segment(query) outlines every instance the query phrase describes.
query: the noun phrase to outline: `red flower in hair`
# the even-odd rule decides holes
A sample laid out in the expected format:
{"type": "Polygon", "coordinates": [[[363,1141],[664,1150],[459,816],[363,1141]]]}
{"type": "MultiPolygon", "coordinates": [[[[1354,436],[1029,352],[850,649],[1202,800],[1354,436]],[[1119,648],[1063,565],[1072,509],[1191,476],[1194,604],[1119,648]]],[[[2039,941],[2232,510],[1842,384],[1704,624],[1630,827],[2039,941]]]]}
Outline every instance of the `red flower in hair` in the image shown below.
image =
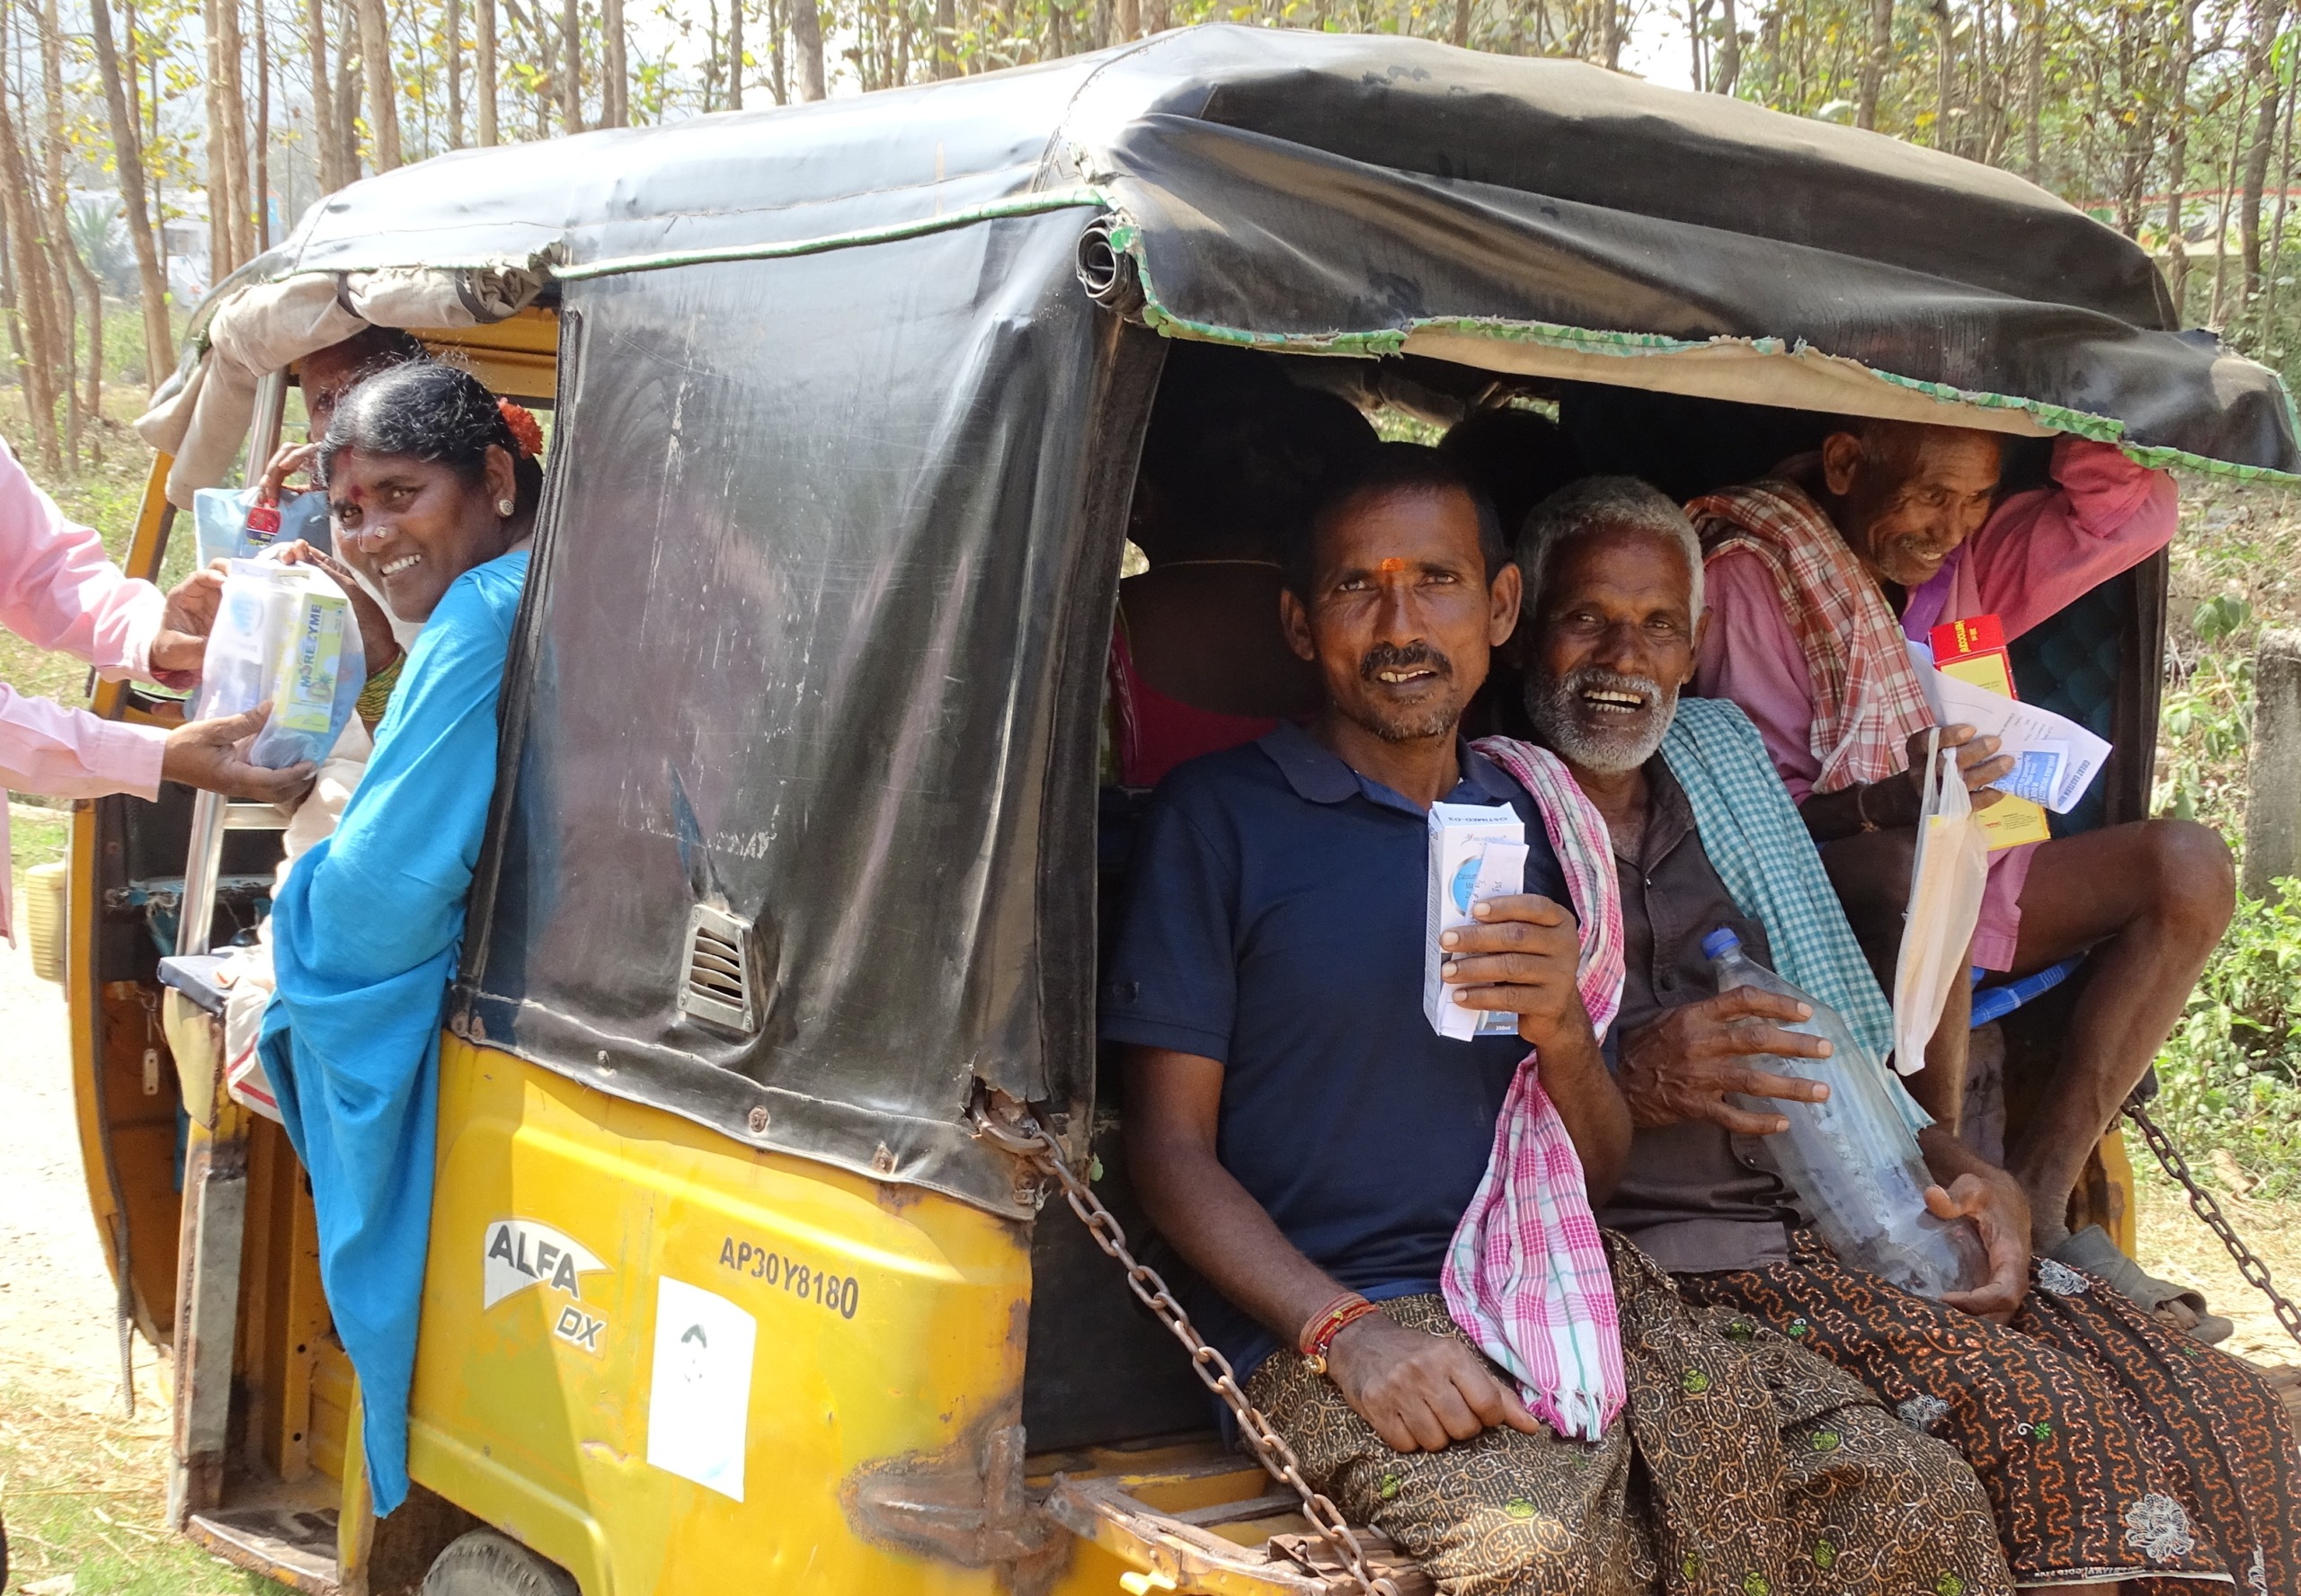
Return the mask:
{"type": "Polygon", "coordinates": [[[529,457],[538,457],[545,443],[541,429],[533,414],[524,407],[507,398],[499,398],[499,411],[523,456],[529,457]]]}

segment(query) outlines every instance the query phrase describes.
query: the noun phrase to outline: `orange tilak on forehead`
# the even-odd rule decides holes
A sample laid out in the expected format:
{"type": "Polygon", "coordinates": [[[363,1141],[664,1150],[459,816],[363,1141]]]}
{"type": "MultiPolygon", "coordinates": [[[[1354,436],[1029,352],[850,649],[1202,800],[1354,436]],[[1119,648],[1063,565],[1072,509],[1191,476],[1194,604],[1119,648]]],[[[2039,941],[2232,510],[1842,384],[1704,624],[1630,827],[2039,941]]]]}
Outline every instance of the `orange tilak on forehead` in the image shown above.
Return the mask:
{"type": "Polygon", "coordinates": [[[1377,566],[1378,573],[1388,576],[1401,573],[1407,569],[1407,562],[1399,557],[1392,556],[1381,560],[1377,566]]]}

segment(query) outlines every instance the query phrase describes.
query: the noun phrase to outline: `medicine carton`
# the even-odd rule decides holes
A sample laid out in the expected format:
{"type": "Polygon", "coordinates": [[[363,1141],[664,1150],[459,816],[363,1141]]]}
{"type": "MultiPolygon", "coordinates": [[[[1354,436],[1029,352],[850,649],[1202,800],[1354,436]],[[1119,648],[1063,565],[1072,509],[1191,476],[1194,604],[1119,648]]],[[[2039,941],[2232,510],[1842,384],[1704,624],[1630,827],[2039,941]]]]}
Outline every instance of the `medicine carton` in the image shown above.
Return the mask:
{"type": "Polygon", "coordinates": [[[345,630],[352,624],[348,600],[334,593],[307,590],[280,596],[280,633],[272,644],[279,649],[272,694],[272,723],[284,730],[312,734],[330,734],[345,630]]]}
{"type": "Polygon", "coordinates": [[[1471,906],[1483,899],[1522,892],[1527,848],[1523,820],[1511,807],[1435,803],[1428,811],[1429,864],[1424,1006],[1426,1018],[1440,1036],[1466,1041],[1482,1034],[1516,1034],[1518,1021],[1515,1015],[1470,1009],[1454,1003],[1442,975],[1448,956],[1439,941],[1442,932],[1471,924],[1471,906]]]}
{"type": "MultiPolygon", "coordinates": [[[[1930,635],[1937,669],[1945,674],[2009,698],[2017,698],[2000,617],[1991,612],[1933,626],[1930,635]]],[[[2051,838],[2046,809],[2032,801],[2009,793],[1976,812],[1990,852],[2051,838]]]]}

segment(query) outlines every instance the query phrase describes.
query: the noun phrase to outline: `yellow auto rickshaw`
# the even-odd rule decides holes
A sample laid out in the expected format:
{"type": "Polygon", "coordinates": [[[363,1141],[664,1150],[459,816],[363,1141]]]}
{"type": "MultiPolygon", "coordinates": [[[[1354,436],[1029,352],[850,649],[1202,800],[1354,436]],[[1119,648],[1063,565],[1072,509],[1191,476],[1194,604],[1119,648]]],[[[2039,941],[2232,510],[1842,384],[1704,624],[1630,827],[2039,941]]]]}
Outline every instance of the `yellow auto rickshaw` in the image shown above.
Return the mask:
{"type": "MultiPolygon", "coordinates": [[[[298,359],[367,325],[403,328],[551,419],[537,552],[503,697],[501,776],[443,1044],[435,1199],[411,1419],[412,1500],[382,1520],[369,1511],[355,1387],[320,1287],[311,1201],[280,1128],[234,1099],[208,965],[263,914],[283,818],[180,791],[81,804],[71,836],[67,983],[90,1196],[130,1325],[167,1352],[175,1521],[210,1551],[308,1592],[988,1592],[1302,1593],[1429,1584],[1375,1537],[1333,1534],[1293,1485],[1220,1440],[1183,1330],[1142,1306],[1153,1281],[1104,1256],[1142,1253],[1093,1042],[1099,892],[1111,891],[1112,794],[1097,804],[1102,691],[1138,453],[1174,340],[1227,346],[1415,430],[1498,405],[1542,407],[1602,469],[1641,471],[1680,497],[1760,470],[1835,415],[1895,416],[1997,430],[2032,452],[2059,431],[2116,441],[2145,462],[2254,477],[2301,471],[2289,401],[2273,375],[2179,324],[2158,272],[2135,244],[2010,174],[1874,136],[1560,61],[1476,54],[1423,41],[1209,26],[1039,66],[854,98],[448,155],[351,185],[210,295],[146,431],[162,449],[128,563],[156,573],[196,488],[237,482],[279,439],[298,359]],[[680,1336],[706,1326],[740,1352],[682,1362],[680,1336]]],[[[2024,695],[2092,726],[2119,750],[2076,827],[2146,812],[2166,586],[2162,555],[2023,639],[2014,663],[2024,695]]],[[[2049,997],[2007,1021],[2010,1072],[2054,1046],[2049,997]]],[[[180,704],[112,684],[102,714],[165,723],[180,704]]],[[[2090,1188],[2094,1216],[2117,1219],[2114,1169],[2090,1188]]]]}

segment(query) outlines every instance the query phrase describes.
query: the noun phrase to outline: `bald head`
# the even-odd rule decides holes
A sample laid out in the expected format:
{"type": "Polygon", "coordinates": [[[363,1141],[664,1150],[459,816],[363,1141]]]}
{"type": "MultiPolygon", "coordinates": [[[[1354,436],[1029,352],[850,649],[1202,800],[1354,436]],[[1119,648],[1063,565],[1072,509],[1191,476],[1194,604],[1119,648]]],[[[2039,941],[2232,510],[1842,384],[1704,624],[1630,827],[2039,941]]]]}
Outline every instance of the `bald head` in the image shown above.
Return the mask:
{"type": "Polygon", "coordinates": [[[1827,437],[1821,450],[1826,506],[1849,546],[1874,577],[1906,587],[1919,586],[1937,572],[1945,558],[1987,520],[2002,473],[2003,438],[1988,431],[1872,419],[1827,437]]]}

